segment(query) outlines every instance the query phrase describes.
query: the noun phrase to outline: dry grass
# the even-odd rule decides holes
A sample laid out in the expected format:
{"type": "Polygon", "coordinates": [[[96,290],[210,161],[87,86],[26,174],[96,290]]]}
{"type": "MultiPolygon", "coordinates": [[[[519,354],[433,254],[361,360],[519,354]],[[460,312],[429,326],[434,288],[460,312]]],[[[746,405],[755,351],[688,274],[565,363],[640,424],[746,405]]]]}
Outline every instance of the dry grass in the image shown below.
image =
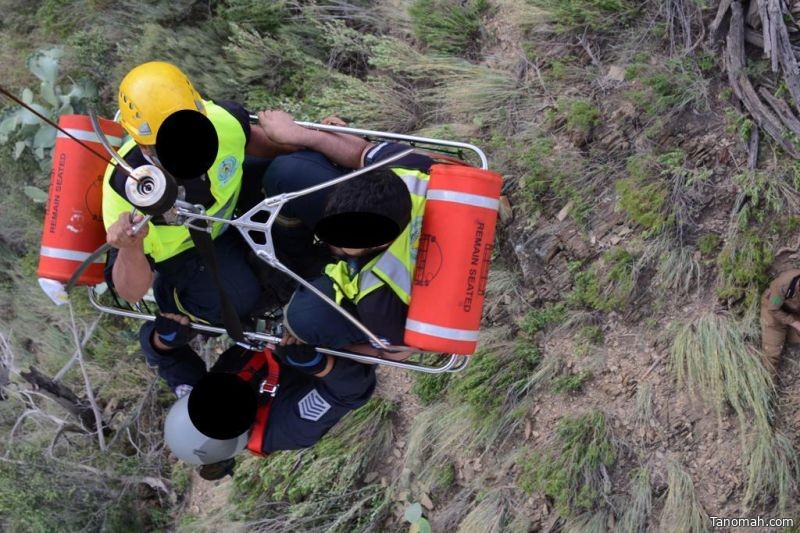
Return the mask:
{"type": "Polygon", "coordinates": [[[630,499],[627,504],[623,514],[617,526],[618,533],[644,533],[647,529],[647,525],[652,509],[652,498],[651,473],[648,467],[644,466],[635,470],[631,474],[631,480],[629,486],[630,499]]]}
{"type": "Polygon", "coordinates": [[[649,424],[653,417],[654,403],[654,390],[652,384],[648,382],[638,384],[634,403],[633,418],[634,423],[639,427],[643,427],[649,424]]]}
{"type": "Polygon", "coordinates": [[[693,482],[689,474],[684,471],[678,463],[671,462],[668,467],[668,491],[660,521],[660,530],[666,533],[679,532],[690,532],[697,533],[709,531],[708,527],[709,521],[708,516],[699,503],[696,496],[693,482]]]}
{"type": "Polygon", "coordinates": [[[791,440],[771,427],[757,423],[747,438],[744,461],[747,478],[744,500],[744,504],[753,510],[755,504],[762,503],[769,504],[770,497],[777,499],[777,509],[783,514],[795,507],[798,496],[797,480],[800,476],[800,462],[791,440]]]}
{"type": "Polygon", "coordinates": [[[458,533],[499,533],[507,530],[503,527],[508,504],[501,491],[493,491],[488,494],[479,498],[479,503],[471,509],[458,526],[458,533]]]}
{"type": "Polygon", "coordinates": [[[754,416],[756,420],[766,422],[773,418],[774,386],[756,351],[745,341],[739,322],[728,316],[706,312],[680,327],[673,342],[671,353],[670,366],[679,384],[693,389],[714,406],[721,416],[726,405],[730,405],[743,423],[748,416],[754,416]]]}

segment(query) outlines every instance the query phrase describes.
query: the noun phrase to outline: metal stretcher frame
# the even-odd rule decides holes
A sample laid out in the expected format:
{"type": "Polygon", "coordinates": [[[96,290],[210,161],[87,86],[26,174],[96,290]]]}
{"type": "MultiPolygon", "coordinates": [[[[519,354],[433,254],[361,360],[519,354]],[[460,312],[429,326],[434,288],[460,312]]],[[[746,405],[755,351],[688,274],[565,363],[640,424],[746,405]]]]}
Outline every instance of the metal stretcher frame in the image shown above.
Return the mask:
{"type": "MultiPolygon", "coordinates": [[[[369,363],[435,374],[462,370],[468,364],[469,356],[422,351],[414,347],[388,345],[365,326],[315,287],[277,260],[271,236],[271,228],[284,204],[296,198],[316,192],[390,164],[412,153],[425,153],[419,146],[434,146],[433,151],[443,151],[442,147],[457,150],[456,155],[462,156],[464,151],[470,151],[478,157],[482,169],[488,169],[488,161],[482,150],[474,145],[467,143],[369,130],[304,122],[297,122],[300,126],[331,132],[352,134],[374,140],[403,141],[413,147],[376,163],[321,184],[297,191],[266,198],[238,218],[227,219],[206,215],[203,207],[180,201],[176,202],[173,212],[185,226],[196,220],[223,223],[236,227],[256,256],[269,266],[287,275],[325,301],[366,335],[373,347],[386,351],[412,352],[420,358],[419,362],[407,360],[400,361],[348,351],[316,347],[319,352],[364,363],[369,363]],[[437,361],[432,365],[425,364],[424,359],[428,357],[436,357],[437,361]],[[262,219],[265,212],[268,216],[267,222],[256,222],[256,218],[262,219]],[[253,238],[253,233],[261,236],[257,242],[253,238]]],[[[100,302],[95,287],[88,287],[89,302],[99,311],[118,316],[150,321],[154,321],[156,317],[137,305],[137,310],[105,305],[100,302]]],[[[254,331],[245,331],[244,335],[248,341],[258,344],[277,343],[282,339],[276,336],[254,331]]],[[[224,328],[191,322],[191,328],[204,333],[219,334],[227,333],[224,328]]],[[[257,118],[250,115],[251,122],[257,118]]]]}

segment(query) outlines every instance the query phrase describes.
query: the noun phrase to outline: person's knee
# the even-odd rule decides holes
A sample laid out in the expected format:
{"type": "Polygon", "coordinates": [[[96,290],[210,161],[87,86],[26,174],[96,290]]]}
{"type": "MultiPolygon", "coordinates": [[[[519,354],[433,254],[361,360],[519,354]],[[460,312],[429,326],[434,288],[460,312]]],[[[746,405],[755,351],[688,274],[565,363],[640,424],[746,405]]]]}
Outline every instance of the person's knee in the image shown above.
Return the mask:
{"type": "Polygon", "coordinates": [[[334,357],[334,365],[329,374],[319,380],[319,387],[324,391],[325,395],[333,399],[341,406],[352,410],[360,407],[367,403],[374,392],[377,382],[375,366],[360,363],[344,358],[334,357]]]}

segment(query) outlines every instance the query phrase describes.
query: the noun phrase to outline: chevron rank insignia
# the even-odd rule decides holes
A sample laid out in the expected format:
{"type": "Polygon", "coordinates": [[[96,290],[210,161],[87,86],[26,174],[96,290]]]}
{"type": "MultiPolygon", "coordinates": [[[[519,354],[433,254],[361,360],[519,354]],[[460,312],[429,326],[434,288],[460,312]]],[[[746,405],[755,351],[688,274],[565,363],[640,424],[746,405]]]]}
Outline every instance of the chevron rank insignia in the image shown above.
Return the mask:
{"type": "Polygon", "coordinates": [[[309,393],[304,396],[298,403],[298,408],[300,417],[306,420],[313,421],[318,421],[332,406],[318,393],[316,389],[312,389],[309,393]]]}

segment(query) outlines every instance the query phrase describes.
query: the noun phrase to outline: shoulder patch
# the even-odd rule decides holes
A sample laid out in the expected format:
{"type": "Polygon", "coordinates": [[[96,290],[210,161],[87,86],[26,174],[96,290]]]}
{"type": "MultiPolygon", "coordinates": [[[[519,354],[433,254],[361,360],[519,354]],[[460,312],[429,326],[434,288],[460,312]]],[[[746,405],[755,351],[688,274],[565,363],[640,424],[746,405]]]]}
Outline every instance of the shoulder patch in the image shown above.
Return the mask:
{"type": "Polygon", "coordinates": [[[301,399],[298,403],[298,411],[301,418],[307,420],[316,422],[332,407],[314,388],[301,399]]]}
{"type": "Polygon", "coordinates": [[[775,294],[777,295],[772,295],[770,298],[770,303],[773,305],[779,306],[783,303],[783,299],[779,295],[775,294]]]}

